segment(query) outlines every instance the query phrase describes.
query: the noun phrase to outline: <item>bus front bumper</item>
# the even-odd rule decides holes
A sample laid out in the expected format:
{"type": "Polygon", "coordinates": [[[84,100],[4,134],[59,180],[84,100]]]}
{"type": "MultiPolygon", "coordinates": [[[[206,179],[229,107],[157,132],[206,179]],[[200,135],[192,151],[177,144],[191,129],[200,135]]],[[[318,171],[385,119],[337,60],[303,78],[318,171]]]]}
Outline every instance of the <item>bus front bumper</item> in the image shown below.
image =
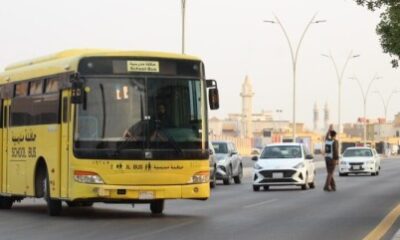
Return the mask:
{"type": "Polygon", "coordinates": [[[87,186],[81,186],[80,191],[73,194],[73,200],[78,199],[104,199],[111,200],[115,199],[124,200],[144,200],[165,199],[199,199],[204,200],[210,197],[210,192],[209,183],[203,183],[201,184],[175,185],[157,186],[146,185],[140,186],[114,185],[101,185],[79,184],[87,186]]]}

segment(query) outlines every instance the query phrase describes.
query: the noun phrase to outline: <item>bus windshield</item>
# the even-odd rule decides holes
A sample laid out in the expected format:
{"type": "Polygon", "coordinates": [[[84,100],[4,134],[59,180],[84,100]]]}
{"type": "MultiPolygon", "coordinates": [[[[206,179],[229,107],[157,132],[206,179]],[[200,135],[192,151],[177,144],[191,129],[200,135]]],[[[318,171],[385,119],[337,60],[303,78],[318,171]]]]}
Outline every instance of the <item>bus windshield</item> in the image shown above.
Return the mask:
{"type": "Polygon", "coordinates": [[[84,103],[77,106],[77,111],[74,141],[75,152],[98,156],[114,158],[120,156],[124,158],[157,158],[161,156],[169,158],[182,158],[190,152],[203,150],[202,137],[202,132],[203,121],[202,117],[203,101],[202,88],[200,79],[189,79],[154,77],[150,78],[142,77],[99,77],[95,78],[86,78],[84,103]],[[143,156],[144,149],[157,156],[143,156]]]}

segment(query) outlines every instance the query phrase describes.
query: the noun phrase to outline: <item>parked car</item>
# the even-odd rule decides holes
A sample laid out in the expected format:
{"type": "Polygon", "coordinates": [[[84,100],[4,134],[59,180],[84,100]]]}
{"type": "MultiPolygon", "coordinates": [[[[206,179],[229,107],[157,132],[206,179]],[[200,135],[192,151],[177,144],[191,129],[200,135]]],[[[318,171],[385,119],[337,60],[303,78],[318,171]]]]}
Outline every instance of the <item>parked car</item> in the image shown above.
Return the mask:
{"type": "Polygon", "coordinates": [[[264,190],[268,190],[270,186],[278,186],[289,185],[300,186],[304,190],[311,188],[315,188],[315,166],[313,160],[313,155],[309,153],[308,149],[299,143],[281,143],[277,144],[271,144],[266,146],[263,150],[259,158],[255,156],[252,160],[256,161],[254,165],[253,178],[253,190],[258,192],[262,186],[264,190]]]}
{"type": "Polygon", "coordinates": [[[346,176],[351,173],[355,174],[362,173],[370,173],[372,176],[379,175],[380,169],[381,169],[380,162],[381,164],[381,159],[379,155],[376,150],[369,147],[350,147],[345,150],[339,162],[339,176],[346,176]]]}
{"type": "Polygon", "coordinates": [[[217,174],[216,176],[217,180],[222,180],[225,185],[228,185],[232,183],[232,179],[237,185],[241,183],[243,175],[243,168],[242,159],[238,152],[234,143],[227,141],[213,141],[212,144],[214,148],[218,162],[217,163],[217,174]]]}
{"type": "Polygon", "coordinates": [[[209,149],[210,153],[209,154],[210,172],[210,186],[211,188],[215,188],[216,184],[217,166],[217,158],[215,152],[215,151],[212,144],[209,144],[209,149]]]}

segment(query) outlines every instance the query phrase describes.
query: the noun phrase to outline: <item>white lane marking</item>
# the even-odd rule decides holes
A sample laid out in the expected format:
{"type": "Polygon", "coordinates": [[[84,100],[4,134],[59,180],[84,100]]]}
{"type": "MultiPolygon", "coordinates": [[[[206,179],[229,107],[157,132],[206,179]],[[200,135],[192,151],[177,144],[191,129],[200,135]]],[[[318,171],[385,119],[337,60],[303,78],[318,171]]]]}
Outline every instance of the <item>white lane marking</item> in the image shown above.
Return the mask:
{"type": "Polygon", "coordinates": [[[184,226],[189,225],[195,222],[194,220],[190,220],[192,221],[188,221],[184,222],[174,225],[163,228],[153,231],[147,232],[142,234],[134,235],[129,236],[129,238],[122,238],[125,239],[129,240],[134,239],[142,239],[142,238],[157,234],[171,230],[179,228],[184,226]]]}
{"type": "Polygon", "coordinates": [[[267,204],[277,201],[279,199],[271,199],[269,200],[257,203],[244,206],[242,207],[245,208],[249,208],[256,207],[267,204]]]}

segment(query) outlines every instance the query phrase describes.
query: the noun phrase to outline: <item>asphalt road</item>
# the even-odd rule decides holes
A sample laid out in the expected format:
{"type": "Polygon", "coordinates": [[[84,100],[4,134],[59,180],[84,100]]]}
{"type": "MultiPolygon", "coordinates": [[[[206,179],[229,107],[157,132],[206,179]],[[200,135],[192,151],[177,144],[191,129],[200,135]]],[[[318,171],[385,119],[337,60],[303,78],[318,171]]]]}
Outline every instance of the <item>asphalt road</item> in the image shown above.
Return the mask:
{"type": "MultiPolygon", "coordinates": [[[[89,208],[65,208],[61,217],[47,217],[44,201],[28,199],[14,205],[12,209],[0,211],[0,239],[94,239],[98,240],[105,239],[121,240],[126,239],[172,239],[177,240],[214,239],[260,239],[264,240],[275,239],[352,239],[363,239],[394,208],[400,203],[400,159],[383,160],[381,174],[375,177],[365,176],[336,177],[338,188],[338,192],[323,192],[322,187],[326,171],[322,168],[317,169],[317,189],[303,191],[296,187],[283,187],[273,188],[269,191],[252,192],[251,179],[247,176],[242,184],[227,186],[219,184],[212,193],[212,197],[206,201],[167,201],[164,216],[155,217],[150,214],[148,205],[136,205],[134,209],[129,205],[115,205],[97,204],[89,208]]],[[[400,222],[398,219],[383,239],[390,239],[400,227],[400,222]]]]}

